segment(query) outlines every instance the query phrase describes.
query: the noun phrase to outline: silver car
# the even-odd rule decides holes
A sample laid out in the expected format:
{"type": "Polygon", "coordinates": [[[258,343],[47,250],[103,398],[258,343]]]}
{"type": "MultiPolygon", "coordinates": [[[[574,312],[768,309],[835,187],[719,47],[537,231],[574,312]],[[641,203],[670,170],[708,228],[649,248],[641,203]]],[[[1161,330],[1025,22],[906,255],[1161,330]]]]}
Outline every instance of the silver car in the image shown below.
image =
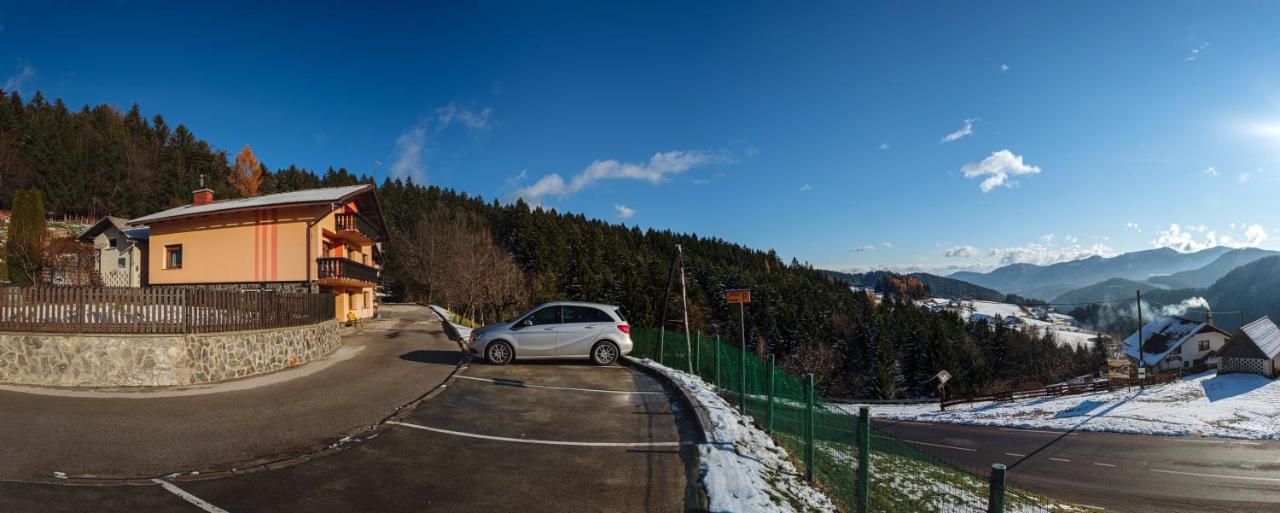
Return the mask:
{"type": "Polygon", "coordinates": [[[577,302],[554,302],[537,306],[511,322],[497,323],[474,330],[469,339],[470,352],[497,365],[506,364],[516,359],[587,358],[597,365],[611,365],[623,355],[630,353],[633,347],[628,323],[619,307],[611,305],[577,302]]]}

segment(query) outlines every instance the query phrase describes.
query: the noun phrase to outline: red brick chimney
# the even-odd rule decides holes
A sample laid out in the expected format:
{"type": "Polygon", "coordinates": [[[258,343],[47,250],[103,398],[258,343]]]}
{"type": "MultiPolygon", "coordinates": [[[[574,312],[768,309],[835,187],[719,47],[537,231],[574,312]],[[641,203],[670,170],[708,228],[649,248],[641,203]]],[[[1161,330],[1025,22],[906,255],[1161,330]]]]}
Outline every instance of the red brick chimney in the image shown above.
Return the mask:
{"type": "Polygon", "coordinates": [[[193,205],[196,206],[204,205],[212,203],[214,198],[212,189],[203,188],[194,191],[193,205]]]}

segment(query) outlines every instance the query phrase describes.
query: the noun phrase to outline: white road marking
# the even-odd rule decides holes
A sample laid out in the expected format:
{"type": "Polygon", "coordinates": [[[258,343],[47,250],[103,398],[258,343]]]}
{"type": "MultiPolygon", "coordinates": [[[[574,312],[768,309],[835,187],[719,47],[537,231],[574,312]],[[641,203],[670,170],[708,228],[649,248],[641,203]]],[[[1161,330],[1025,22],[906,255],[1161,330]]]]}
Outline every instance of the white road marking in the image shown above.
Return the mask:
{"type": "Polygon", "coordinates": [[[1094,462],[1093,465],[1097,466],[1106,467],[1116,467],[1117,465],[1105,463],[1098,462],[1094,462]]]}
{"type": "Polygon", "coordinates": [[[1226,440],[1205,440],[1181,438],[1171,438],[1172,440],[1189,443],[1201,443],[1222,444],[1245,445],[1261,445],[1263,444],[1260,442],[1226,440]]]}
{"type": "MultiPolygon", "coordinates": [[[[914,444],[934,447],[957,450],[972,452],[977,452],[976,449],[961,447],[947,445],[935,444],[926,442],[909,440],[903,439],[899,439],[899,441],[914,444]]],[[[884,438],[889,438],[887,437],[881,437],[884,438]]]]}
{"type": "Polygon", "coordinates": [[[171,483],[161,479],[156,478],[150,480],[158,484],[166,490],[209,513],[228,513],[227,511],[217,507],[198,497],[191,494],[171,483]]]}
{"type": "Polygon", "coordinates": [[[1149,469],[1153,472],[1199,477],[1243,480],[1280,483],[1280,478],[1257,477],[1245,476],[1238,476],[1211,474],[1157,469],[1156,469],[1149,469]]]}
{"type": "Polygon", "coordinates": [[[498,441],[512,442],[547,445],[576,446],[587,447],[674,447],[682,445],[682,442],[576,442],[547,440],[527,439],[503,437],[462,432],[430,427],[411,423],[396,421],[388,421],[388,424],[392,424],[417,429],[458,436],[498,441]]]}
{"type": "Polygon", "coordinates": [[[1057,458],[1053,457],[1047,458],[1052,461],[1065,462],[1069,462],[1072,460],[1067,459],[1057,458]]]}
{"type": "Polygon", "coordinates": [[[1009,456],[1021,458],[1025,457],[1027,456],[1023,454],[1006,452],[1004,454],[1009,456]]]}
{"type": "Polygon", "coordinates": [[[632,391],[610,390],[593,389],[561,386],[528,384],[513,380],[484,378],[460,375],[456,378],[486,382],[517,387],[562,390],[603,393],[638,395],[665,395],[665,392],[655,391],[632,391]]]}

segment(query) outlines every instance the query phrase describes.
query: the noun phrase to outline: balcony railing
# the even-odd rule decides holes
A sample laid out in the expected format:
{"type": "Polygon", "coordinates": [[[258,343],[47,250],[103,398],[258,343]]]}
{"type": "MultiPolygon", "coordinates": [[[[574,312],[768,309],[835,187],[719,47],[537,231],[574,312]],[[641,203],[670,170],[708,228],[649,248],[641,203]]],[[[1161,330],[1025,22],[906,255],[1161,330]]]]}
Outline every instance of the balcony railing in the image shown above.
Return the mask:
{"type": "Polygon", "coordinates": [[[375,285],[379,282],[379,269],[346,258],[336,257],[323,257],[317,259],[318,277],[322,283],[327,282],[331,284],[354,286],[375,285]]]}
{"type": "Polygon", "coordinates": [[[378,232],[374,225],[363,216],[357,213],[340,213],[335,215],[336,227],[339,234],[350,235],[354,235],[358,238],[371,241],[377,239],[378,232]]]}

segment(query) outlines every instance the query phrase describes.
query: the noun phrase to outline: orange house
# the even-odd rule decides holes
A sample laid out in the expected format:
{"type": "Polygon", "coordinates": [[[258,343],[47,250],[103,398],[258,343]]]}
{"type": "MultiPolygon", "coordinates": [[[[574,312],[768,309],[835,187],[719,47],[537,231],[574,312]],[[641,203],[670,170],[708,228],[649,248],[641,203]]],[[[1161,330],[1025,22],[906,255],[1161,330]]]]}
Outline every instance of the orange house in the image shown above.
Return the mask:
{"type": "Polygon", "coordinates": [[[148,247],[148,285],[328,293],[334,295],[336,317],[346,320],[349,312],[360,318],[371,317],[375,311],[381,264],[380,243],[386,239],[386,226],[373,184],[296,191],[238,199],[215,201],[211,189],[195,190],[193,203],[130,220],[129,225],[150,225],[150,243],[148,247]]]}

